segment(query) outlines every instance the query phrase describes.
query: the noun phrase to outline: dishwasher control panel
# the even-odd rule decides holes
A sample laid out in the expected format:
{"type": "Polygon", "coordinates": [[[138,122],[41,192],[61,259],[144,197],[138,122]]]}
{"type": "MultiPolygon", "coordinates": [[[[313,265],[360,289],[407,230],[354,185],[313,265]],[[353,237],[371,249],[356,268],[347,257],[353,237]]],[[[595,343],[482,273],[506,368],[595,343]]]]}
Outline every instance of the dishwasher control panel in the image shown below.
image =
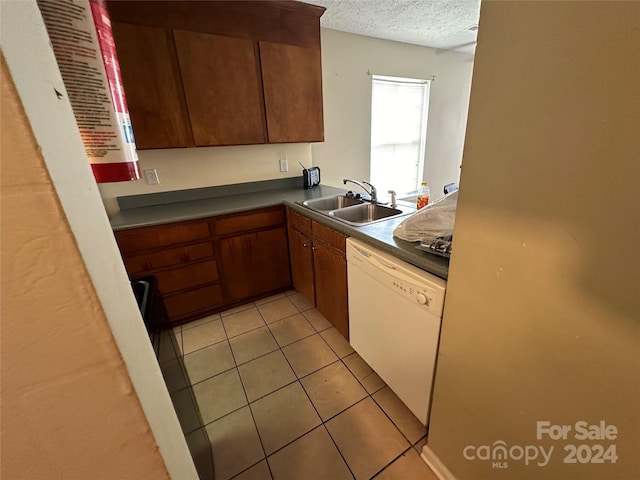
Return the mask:
{"type": "Polygon", "coordinates": [[[372,248],[350,237],[347,241],[347,262],[348,268],[358,268],[382,285],[408,301],[435,315],[442,317],[446,282],[435,276],[386,253],[372,248]]]}
{"type": "Polygon", "coordinates": [[[391,285],[395,291],[405,297],[435,314],[439,314],[439,307],[437,304],[437,296],[434,291],[424,286],[420,286],[397,278],[392,278],[391,285]]]}

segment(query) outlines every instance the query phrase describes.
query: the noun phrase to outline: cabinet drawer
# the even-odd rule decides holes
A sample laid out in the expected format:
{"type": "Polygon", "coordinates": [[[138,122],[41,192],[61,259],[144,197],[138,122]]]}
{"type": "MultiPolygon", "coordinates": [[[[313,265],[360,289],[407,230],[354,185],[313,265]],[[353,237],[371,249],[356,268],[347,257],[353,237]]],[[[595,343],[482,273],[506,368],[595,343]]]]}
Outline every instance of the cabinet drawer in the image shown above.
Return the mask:
{"type": "Polygon", "coordinates": [[[312,234],[314,238],[321,241],[345,254],[346,252],[346,238],[348,237],[315,221],[312,221],[312,234]]]}
{"type": "Polygon", "coordinates": [[[209,225],[205,222],[198,222],[196,223],[185,223],[171,224],[116,232],[116,237],[120,250],[124,254],[141,250],[148,249],[193,241],[210,237],[209,225]]]}
{"type": "Polygon", "coordinates": [[[166,267],[196,260],[203,258],[214,256],[213,244],[209,243],[203,243],[199,244],[164,250],[150,254],[132,256],[124,260],[128,273],[131,275],[159,268],[166,267]]]}
{"type": "Polygon", "coordinates": [[[170,317],[172,320],[222,305],[223,301],[223,295],[220,285],[213,285],[186,292],[164,297],[164,302],[170,317]]]}
{"type": "Polygon", "coordinates": [[[215,225],[215,230],[218,235],[232,234],[251,230],[283,225],[285,222],[284,208],[280,207],[272,209],[265,209],[245,214],[236,214],[232,216],[224,217],[216,220],[215,225]]]}
{"type": "Polygon", "coordinates": [[[287,217],[289,226],[297,230],[306,235],[311,235],[311,219],[305,216],[298,213],[291,209],[287,209],[287,217]]]}
{"type": "Polygon", "coordinates": [[[165,294],[215,281],[219,279],[217,264],[215,260],[211,260],[173,269],[167,270],[156,274],[160,291],[165,294]]]}

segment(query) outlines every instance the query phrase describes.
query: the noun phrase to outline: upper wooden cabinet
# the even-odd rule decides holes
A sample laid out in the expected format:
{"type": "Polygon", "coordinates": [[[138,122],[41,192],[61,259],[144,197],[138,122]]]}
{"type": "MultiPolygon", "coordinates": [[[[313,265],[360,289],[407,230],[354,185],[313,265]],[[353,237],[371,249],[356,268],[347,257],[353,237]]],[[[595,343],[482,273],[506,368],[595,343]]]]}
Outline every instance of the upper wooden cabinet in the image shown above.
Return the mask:
{"type": "Polygon", "coordinates": [[[183,84],[194,138],[196,146],[235,144],[257,144],[266,142],[259,70],[256,58],[255,45],[250,40],[209,34],[175,30],[174,36],[183,84]]]}
{"type": "Polygon", "coordinates": [[[113,35],[117,40],[117,51],[137,148],[142,149],[154,148],[183,147],[193,144],[187,111],[182,92],[182,88],[176,80],[179,74],[173,51],[173,41],[171,33],[162,28],[130,24],[112,21],[113,35]]]}
{"type": "Polygon", "coordinates": [[[141,149],[153,148],[324,141],[319,19],[325,8],[292,1],[109,1],[108,6],[114,28],[114,35],[137,146],[141,149]]]}
{"type": "Polygon", "coordinates": [[[323,118],[320,49],[266,42],[259,42],[269,142],[280,143],[306,141],[316,141],[323,138],[323,118]]]}

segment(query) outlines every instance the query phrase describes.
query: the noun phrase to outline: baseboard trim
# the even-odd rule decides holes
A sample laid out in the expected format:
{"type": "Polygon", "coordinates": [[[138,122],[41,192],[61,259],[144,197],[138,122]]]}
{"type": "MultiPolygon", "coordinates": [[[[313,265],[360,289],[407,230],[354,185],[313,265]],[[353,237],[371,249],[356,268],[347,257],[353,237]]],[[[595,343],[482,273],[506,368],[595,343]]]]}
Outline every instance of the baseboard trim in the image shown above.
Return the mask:
{"type": "Polygon", "coordinates": [[[440,480],[457,480],[454,476],[446,467],[440,460],[437,456],[428,446],[429,445],[424,445],[421,452],[420,456],[425,462],[437,477],[440,480]]]}

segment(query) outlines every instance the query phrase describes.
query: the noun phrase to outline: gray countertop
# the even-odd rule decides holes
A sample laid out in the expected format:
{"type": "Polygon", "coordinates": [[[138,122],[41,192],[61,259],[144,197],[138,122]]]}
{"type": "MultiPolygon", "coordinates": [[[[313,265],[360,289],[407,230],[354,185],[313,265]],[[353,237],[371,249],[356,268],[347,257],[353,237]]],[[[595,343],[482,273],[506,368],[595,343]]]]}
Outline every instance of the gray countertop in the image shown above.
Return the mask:
{"type": "Polygon", "coordinates": [[[243,188],[215,187],[190,191],[170,192],[155,195],[164,203],[154,205],[149,199],[150,195],[126,197],[124,202],[119,199],[120,203],[129,206],[111,218],[111,225],[114,231],[143,227],[233,213],[283,204],[307,216],[344,234],[361,240],[441,278],[447,279],[449,260],[439,256],[416,249],[416,244],[393,237],[393,230],[406,216],[398,217],[359,227],[354,227],[307,208],[296,202],[343,193],[347,190],[321,185],[308,189],[304,189],[289,182],[255,182],[249,192],[234,193],[243,188]],[[268,189],[260,190],[260,185],[268,189]],[[273,186],[281,188],[267,188],[273,186]]]}

